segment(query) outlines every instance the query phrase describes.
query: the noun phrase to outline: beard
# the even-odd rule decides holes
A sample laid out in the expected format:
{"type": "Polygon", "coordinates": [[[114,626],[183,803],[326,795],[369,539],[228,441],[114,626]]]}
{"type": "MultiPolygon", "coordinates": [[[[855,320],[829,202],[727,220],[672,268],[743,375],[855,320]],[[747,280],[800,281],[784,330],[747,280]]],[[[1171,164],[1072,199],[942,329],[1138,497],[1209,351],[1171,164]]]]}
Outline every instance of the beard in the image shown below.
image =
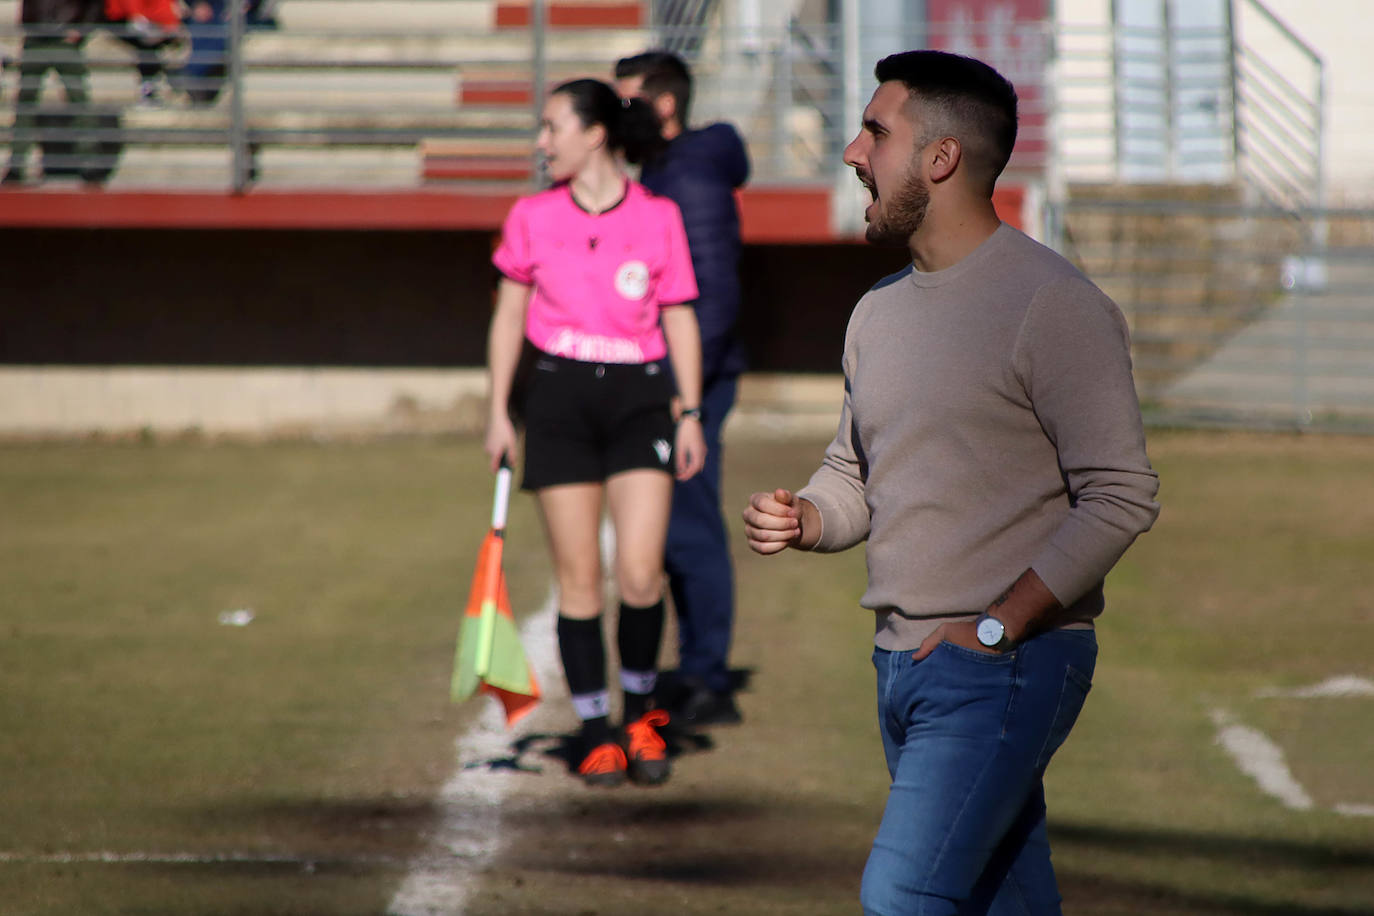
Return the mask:
{"type": "Polygon", "coordinates": [[[926,217],[930,197],[929,188],[914,170],[906,179],[903,185],[892,196],[874,220],[867,225],[865,233],[866,240],[870,243],[886,247],[903,247],[909,244],[910,238],[922,225],[926,217]]]}

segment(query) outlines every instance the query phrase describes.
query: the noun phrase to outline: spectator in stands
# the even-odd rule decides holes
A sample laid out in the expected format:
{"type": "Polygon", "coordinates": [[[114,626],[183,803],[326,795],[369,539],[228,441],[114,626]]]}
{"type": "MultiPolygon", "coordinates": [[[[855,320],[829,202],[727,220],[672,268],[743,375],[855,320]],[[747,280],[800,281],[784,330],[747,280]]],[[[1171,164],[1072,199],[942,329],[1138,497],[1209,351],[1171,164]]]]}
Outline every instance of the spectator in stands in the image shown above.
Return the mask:
{"type": "MultiPolygon", "coordinates": [[[[186,25],[191,47],[186,63],[171,74],[171,81],[178,90],[185,92],[193,105],[212,106],[221,95],[227,78],[231,4],[226,0],[191,0],[186,25]]],[[[252,0],[244,5],[244,28],[268,30],[278,28],[275,12],[276,4],[252,0]]]]}
{"type": "Polygon", "coordinates": [[[185,93],[194,105],[212,105],[221,94],[228,67],[229,24],[228,19],[230,8],[227,0],[192,0],[187,23],[187,30],[191,45],[187,62],[172,75],[172,83],[185,93]]]}
{"type": "Polygon", "coordinates": [[[735,401],[738,377],[745,367],[744,351],[736,329],[741,295],[738,265],[742,246],[735,192],[748,178],[750,167],[744,144],[733,126],[719,122],[699,129],[686,128],[693,84],[690,70],[680,57],[668,51],[651,51],[619,60],[614,71],[621,97],[647,99],[659,117],[666,148],[643,165],[640,180],[649,190],[673,200],[681,210],[699,291],[695,309],[702,336],[702,422],[707,445],[707,463],[702,473],[675,485],[665,561],[679,626],[679,682],[665,686],[665,703],[678,722],[698,725],[739,722],[728,664],[734,617],[733,567],[721,507],[721,429],[735,401]]]}
{"type": "Polygon", "coordinates": [[[276,17],[276,9],[280,4],[279,0],[248,0],[245,4],[245,20],[247,27],[255,29],[272,30],[279,28],[279,23],[276,17]]]}
{"type": "Polygon", "coordinates": [[[1,182],[5,184],[22,183],[26,177],[26,163],[29,152],[36,140],[38,105],[47,71],[54,70],[62,82],[67,104],[76,117],[72,123],[73,128],[84,126],[90,103],[88,80],[89,71],[82,52],[90,24],[100,19],[100,0],[23,0],[19,14],[24,35],[9,164],[1,182]]]}
{"type": "Polygon", "coordinates": [[[159,83],[165,72],[162,56],[163,50],[177,39],[183,28],[177,0],[105,0],[105,19],[116,26],[115,35],[135,49],[139,80],[139,105],[156,106],[162,103],[159,83]]]}
{"type": "Polygon", "coordinates": [[[657,121],[648,103],[619,98],[610,84],[584,78],[557,86],[545,105],[537,142],[555,185],[514,203],[493,260],[502,275],[487,345],[491,400],[485,447],[493,468],[516,451],[515,413],[525,425],[524,488],[536,494],[553,557],[560,601],[557,631],[564,670],[581,727],[578,771],[589,784],[660,783],[670,774],[665,743],[658,731],[669,717],[652,706],[664,617],[663,562],[674,475],[685,480],[699,472],[705,460],[700,401],[700,336],[691,303],[698,295],[680,212],[672,201],[655,196],[622,173],[619,156],[634,164],[661,142],[657,121]],[[602,584],[598,531],[604,503],[616,532],[615,572],[620,596],[617,630],[624,727],[619,739],[611,727],[602,616],[602,584]],[[681,405],[676,425],[670,407],[675,393],[681,405]]]}

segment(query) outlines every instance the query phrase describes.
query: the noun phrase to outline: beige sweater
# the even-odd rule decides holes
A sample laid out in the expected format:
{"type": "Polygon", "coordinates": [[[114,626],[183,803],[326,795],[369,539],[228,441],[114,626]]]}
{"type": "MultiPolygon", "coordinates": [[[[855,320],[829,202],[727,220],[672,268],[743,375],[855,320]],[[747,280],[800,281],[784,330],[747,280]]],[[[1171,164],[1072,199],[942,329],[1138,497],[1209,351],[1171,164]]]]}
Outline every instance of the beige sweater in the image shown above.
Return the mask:
{"type": "Polygon", "coordinates": [[[799,494],[818,508],[823,524],[817,551],[839,551],[867,539],[868,588],[859,603],[877,612],[876,645],[892,651],[914,649],[939,623],[980,613],[1028,568],[1032,568],[1067,609],[1055,625],[1088,622],[1103,609],[1102,580],[1138,534],[1148,529],[1158,513],[1158,477],[1149,464],[1131,371],[1127,326],[1115,304],[1062,257],[1005,224],[977,249],[948,270],[926,273],[909,268],[878,283],[860,300],[850,319],[844,350],[845,395],[839,429],[816,473],[799,494]]]}

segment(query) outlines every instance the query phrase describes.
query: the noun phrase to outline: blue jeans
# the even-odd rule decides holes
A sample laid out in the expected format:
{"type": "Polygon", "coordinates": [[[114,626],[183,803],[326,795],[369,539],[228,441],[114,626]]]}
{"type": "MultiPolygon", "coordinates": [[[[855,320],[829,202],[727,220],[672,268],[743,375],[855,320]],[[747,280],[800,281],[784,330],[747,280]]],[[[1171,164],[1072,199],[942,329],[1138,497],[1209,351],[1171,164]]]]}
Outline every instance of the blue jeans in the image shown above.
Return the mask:
{"type": "Polygon", "coordinates": [[[924,661],[913,661],[911,652],[875,651],[880,732],[892,781],[886,809],[863,876],[862,905],[868,916],[1041,916],[1060,913],[1060,897],[1050,860],[1042,779],[1046,766],[1073,727],[1090,687],[1098,647],[1093,630],[1055,630],[1032,638],[1005,655],[985,654],[943,642],[924,661]]]}

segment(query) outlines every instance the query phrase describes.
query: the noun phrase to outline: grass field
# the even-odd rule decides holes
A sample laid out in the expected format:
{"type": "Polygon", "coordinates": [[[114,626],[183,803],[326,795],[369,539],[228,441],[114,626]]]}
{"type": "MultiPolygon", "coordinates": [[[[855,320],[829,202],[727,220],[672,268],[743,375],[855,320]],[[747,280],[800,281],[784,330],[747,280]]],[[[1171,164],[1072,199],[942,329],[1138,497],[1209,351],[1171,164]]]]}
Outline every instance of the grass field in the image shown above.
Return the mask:
{"type": "MultiPolygon", "coordinates": [[[[349,443],[12,445],[0,447],[0,901],[5,914],[381,914],[448,814],[437,795],[455,767],[454,738],[473,727],[485,700],[455,709],[446,701],[454,634],[487,515],[490,483],[473,440],[429,438],[349,443]],[[251,610],[248,626],[222,625],[221,613],[251,610]]],[[[1068,913],[1224,916],[1351,916],[1374,913],[1374,817],[1337,813],[1374,805],[1374,697],[1265,697],[1344,674],[1373,680],[1374,603],[1366,579],[1374,542],[1374,439],[1156,432],[1150,440],[1165,512],[1109,580],[1098,676],[1082,720],[1048,774],[1052,830],[1068,913]],[[1260,731],[1279,747],[1312,806],[1296,810],[1263,792],[1216,743],[1218,714],[1260,731]]],[[[734,521],[748,491],[803,482],[823,443],[768,443],[741,437],[727,452],[729,514],[737,547],[740,605],[735,662],[752,672],[741,725],[687,745],[666,788],[595,793],[574,782],[546,752],[525,755],[540,773],[510,772],[499,853],[474,869],[455,853],[452,867],[470,885],[465,912],[482,914],[763,913],[849,913],[886,786],[872,716],[871,619],[854,605],[863,583],[863,555],[748,557],[734,521]]],[[[530,500],[516,497],[506,564],[518,615],[543,603],[549,574],[530,500]]],[[[550,702],[536,725],[542,736],[572,726],[571,713],[550,702]]]]}

